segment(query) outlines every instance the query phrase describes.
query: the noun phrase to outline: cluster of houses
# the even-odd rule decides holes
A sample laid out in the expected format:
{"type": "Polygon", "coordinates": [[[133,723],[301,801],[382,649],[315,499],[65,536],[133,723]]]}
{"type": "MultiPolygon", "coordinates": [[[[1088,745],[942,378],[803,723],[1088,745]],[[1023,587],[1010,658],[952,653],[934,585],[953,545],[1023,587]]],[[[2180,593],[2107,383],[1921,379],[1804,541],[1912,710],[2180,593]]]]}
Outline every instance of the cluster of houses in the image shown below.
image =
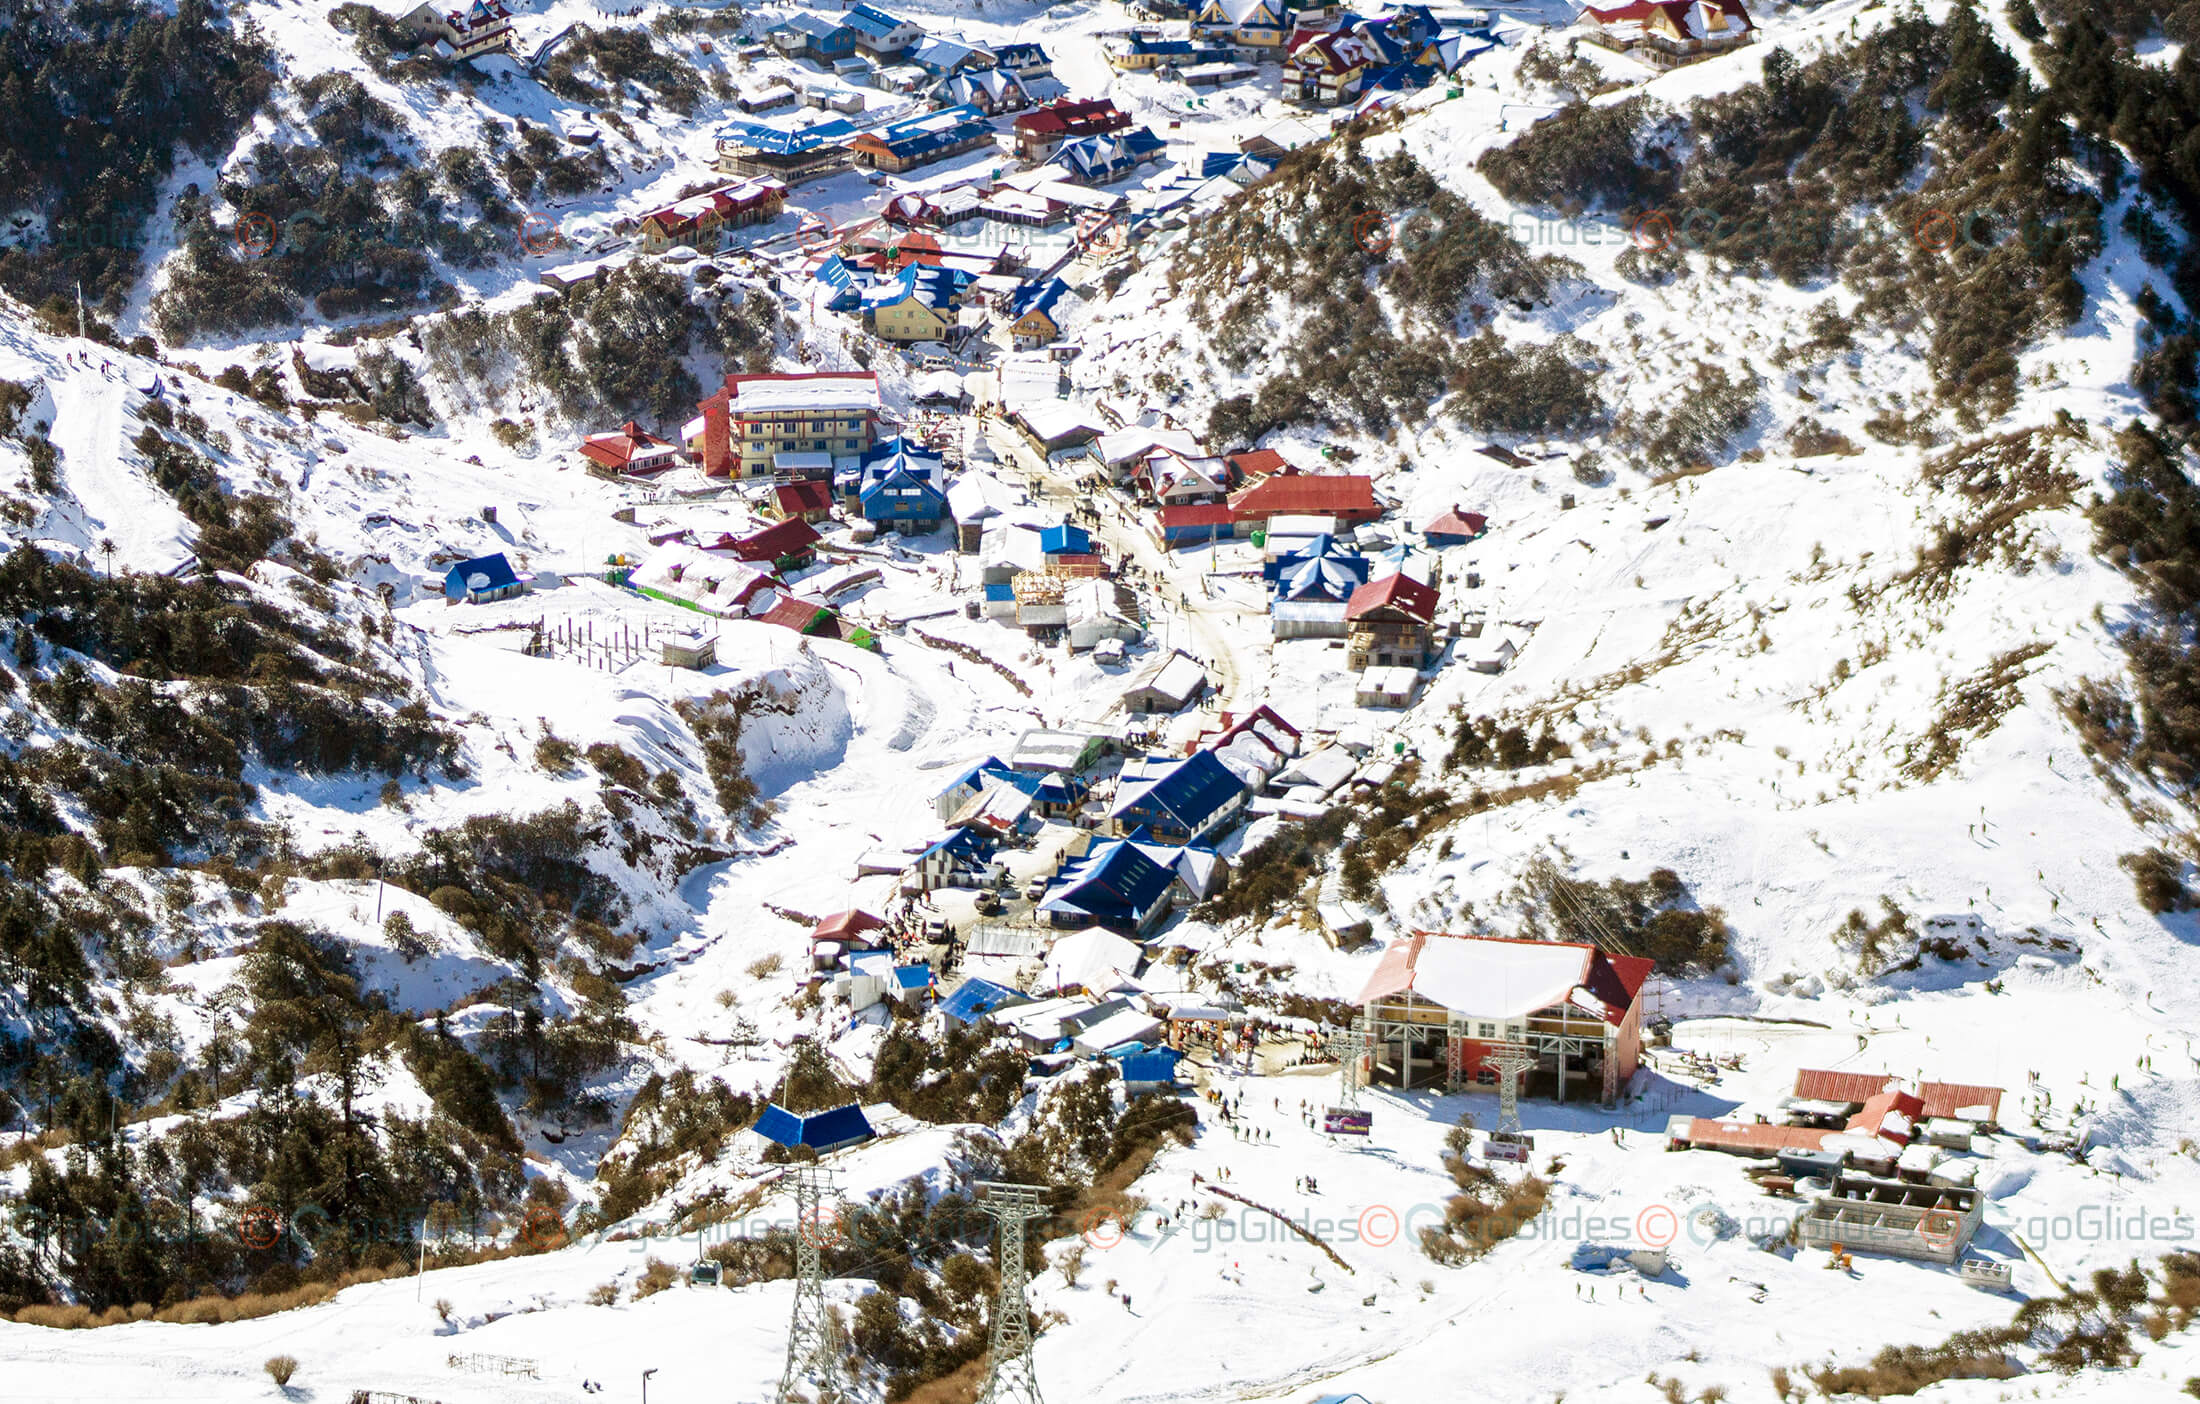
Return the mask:
{"type": "Polygon", "coordinates": [[[1468,60],[1500,43],[1485,16],[1438,19],[1426,5],[1406,5],[1380,15],[1362,15],[1334,6],[1293,7],[1278,0],[1210,0],[1190,14],[1185,34],[1145,28],[1108,36],[1103,46],[1110,63],[1122,71],[1155,71],[1196,86],[1252,73],[1245,65],[1270,60],[1282,65],[1282,93],[1287,100],[1310,106],[1331,107],[1423,88],[1437,78],[1454,74],[1468,60]]]}
{"type": "Polygon", "coordinates": [[[809,61],[839,78],[896,94],[917,94],[948,105],[975,102],[989,112],[1015,110],[1063,94],[1046,55],[1037,43],[1014,42],[980,47],[947,36],[929,34],[920,26],[865,3],[834,14],[798,13],[766,30],[766,42],[787,58],[809,61]]]}
{"type": "MultiPolygon", "coordinates": [[[[1024,1037],[1035,1054],[1122,1058],[1180,1044],[1168,1010],[1145,1001],[1146,980],[1185,953],[1163,937],[1173,915],[1224,890],[1231,872],[1217,845],[1241,824],[1261,814],[1311,818],[1346,800],[1348,786],[1383,783],[1391,764],[1365,746],[1340,740],[1312,741],[1267,705],[1241,716],[1226,714],[1177,754],[1146,754],[1103,731],[1039,730],[1026,733],[1008,754],[983,756],[949,780],[932,801],[944,831],[899,868],[902,892],[919,898],[948,889],[974,890],[982,919],[957,941],[917,939],[919,933],[865,913],[844,913],[817,924],[808,979],[826,983],[858,1013],[885,1001],[927,1006],[951,969],[957,980],[941,1006],[959,1021],[989,1020],[1024,1037]]],[[[858,872],[895,871],[881,854],[859,860],[858,872]]],[[[1167,1071],[1141,1080],[1125,1068],[1125,1081],[1168,1082],[1167,1071]]]]}

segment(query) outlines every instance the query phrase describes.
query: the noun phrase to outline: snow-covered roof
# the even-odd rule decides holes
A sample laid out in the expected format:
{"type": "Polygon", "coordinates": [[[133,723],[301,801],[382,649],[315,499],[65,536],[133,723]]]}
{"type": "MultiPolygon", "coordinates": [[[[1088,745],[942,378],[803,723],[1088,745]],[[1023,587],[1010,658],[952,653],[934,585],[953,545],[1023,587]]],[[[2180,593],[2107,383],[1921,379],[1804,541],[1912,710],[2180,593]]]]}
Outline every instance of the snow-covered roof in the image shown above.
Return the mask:
{"type": "Polygon", "coordinates": [[[1161,1030],[1162,1022],[1134,1008],[1123,1008],[1076,1034],[1075,1043],[1081,1048],[1098,1052],[1127,1043],[1148,1040],[1161,1030]]]}
{"type": "Polygon", "coordinates": [[[1362,998],[1380,998],[1409,989],[1453,1011],[1476,1017],[1515,1019],[1562,1002],[1585,977],[1587,947],[1573,944],[1479,940],[1430,936],[1417,944],[1403,942],[1387,951],[1362,998]]]}
{"type": "Polygon", "coordinates": [[[732,411],[737,414],[792,409],[843,410],[878,410],[880,403],[877,375],[870,372],[825,372],[810,374],[739,376],[729,378],[732,411]]]}
{"type": "Polygon", "coordinates": [[[1080,988],[1102,994],[1114,989],[1119,980],[1135,971],[1143,954],[1137,944],[1108,930],[1093,928],[1068,934],[1057,941],[1048,955],[1040,988],[1055,989],[1080,988]]]}
{"type": "Polygon", "coordinates": [[[676,541],[661,546],[628,577],[631,586],[687,603],[711,613],[738,618],[747,615],[746,604],[772,581],[772,571],[766,566],[740,561],[676,541]]]}
{"type": "Polygon", "coordinates": [[[1132,692],[1150,691],[1181,706],[1192,699],[1209,682],[1206,673],[1197,661],[1181,652],[1177,652],[1128,690],[1132,692]]]}
{"type": "Polygon", "coordinates": [[[1343,747],[1332,744],[1321,748],[1297,759],[1275,774],[1277,784],[1296,785],[1312,785],[1325,794],[1336,789],[1349,779],[1356,765],[1354,757],[1343,747]]]}

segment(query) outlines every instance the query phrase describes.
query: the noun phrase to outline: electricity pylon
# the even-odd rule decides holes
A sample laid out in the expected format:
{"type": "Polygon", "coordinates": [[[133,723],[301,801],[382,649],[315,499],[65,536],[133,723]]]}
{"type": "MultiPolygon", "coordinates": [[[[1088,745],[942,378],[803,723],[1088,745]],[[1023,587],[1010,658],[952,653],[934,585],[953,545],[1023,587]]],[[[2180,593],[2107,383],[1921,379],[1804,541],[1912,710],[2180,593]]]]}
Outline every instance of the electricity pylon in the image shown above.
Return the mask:
{"type": "Polygon", "coordinates": [[[824,1275],[821,1248],[832,1226],[822,1217],[821,1204],[832,1191],[830,1172],[811,1166],[800,1166],[792,1173],[797,1205],[796,1242],[796,1288],[789,1329],[786,1363],[776,1398],[778,1404],[825,1404],[845,1398],[846,1390],[836,1322],[824,1297],[824,1275]],[[808,1397],[796,1391],[806,1385],[814,1390],[808,1397]]]}
{"type": "Polygon", "coordinates": [[[1372,1047],[1372,1040],[1365,1017],[1356,1020],[1348,1031],[1338,1036],[1337,1042],[1340,1052],[1340,1107],[1349,1110],[1359,1108],[1359,1095],[1364,1082],[1364,1059],[1372,1047]]]}
{"type": "Polygon", "coordinates": [[[978,1186],[982,1194],[978,1207],[1000,1223],[997,1252],[999,1283],[987,1376],[979,1404],[1043,1404],[1032,1356],[1026,1293],[1028,1279],[1024,1251],[1024,1222],[1048,1213],[1041,1201],[1043,1190],[1034,1186],[985,1181],[978,1186]]]}

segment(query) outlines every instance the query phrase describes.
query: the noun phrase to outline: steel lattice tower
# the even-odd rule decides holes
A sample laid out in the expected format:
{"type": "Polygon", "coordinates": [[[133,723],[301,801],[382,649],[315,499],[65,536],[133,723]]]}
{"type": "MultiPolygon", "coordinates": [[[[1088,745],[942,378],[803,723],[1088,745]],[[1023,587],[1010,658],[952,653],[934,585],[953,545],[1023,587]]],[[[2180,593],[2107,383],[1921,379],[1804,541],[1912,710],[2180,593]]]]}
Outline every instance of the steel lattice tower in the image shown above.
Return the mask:
{"type": "Polygon", "coordinates": [[[1498,1073],[1500,1097],[1499,1122],[1497,1130],[1500,1134],[1517,1135],[1522,1131],[1518,1110],[1520,1078],[1537,1066],[1538,1058],[1525,1043],[1503,1043],[1492,1045],[1482,1062],[1498,1073]]]}
{"type": "Polygon", "coordinates": [[[830,1172],[807,1165],[794,1170],[793,1181],[797,1205],[796,1242],[796,1292],[791,1315],[786,1362],[776,1398],[779,1404],[836,1401],[845,1397],[846,1387],[836,1322],[825,1300],[821,1248],[830,1229],[820,1209],[831,1189],[830,1172]],[[807,1397],[796,1391],[803,1386],[811,1386],[815,1392],[807,1397]]]}
{"type": "Polygon", "coordinates": [[[1364,1081],[1363,1060],[1373,1046],[1367,1021],[1364,1017],[1355,1020],[1350,1030],[1337,1038],[1340,1054],[1340,1108],[1357,1110],[1364,1081]]]}
{"type": "Polygon", "coordinates": [[[1024,1222],[1048,1213],[1042,1202],[1043,1189],[1033,1186],[984,1181],[977,1186],[983,1194],[978,1207],[1000,1223],[997,1253],[999,1284],[987,1378],[978,1404],[1043,1404],[1032,1356],[1026,1293],[1028,1279],[1024,1251],[1024,1222]]]}

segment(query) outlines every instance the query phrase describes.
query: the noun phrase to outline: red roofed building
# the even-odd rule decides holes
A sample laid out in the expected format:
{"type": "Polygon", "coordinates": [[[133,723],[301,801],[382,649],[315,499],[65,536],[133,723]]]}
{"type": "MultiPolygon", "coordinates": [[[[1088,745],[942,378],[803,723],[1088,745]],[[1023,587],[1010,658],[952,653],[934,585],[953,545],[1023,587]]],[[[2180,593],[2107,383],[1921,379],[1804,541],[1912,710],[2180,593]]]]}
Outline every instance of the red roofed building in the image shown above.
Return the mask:
{"type": "Polygon", "coordinates": [[[1388,947],[1358,999],[1373,1037],[1374,1072],[1406,1087],[1438,1083],[1450,1089],[1497,1085],[1498,1073],[1485,1062],[1498,1044],[1524,1045],[1539,1061],[1522,1090],[1551,1085],[1562,1102],[1577,1077],[1597,1086],[1606,1105],[1616,1102],[1639,1064],[1643,989],[1654,967],[1646,958],[1608,955],[1593,945],[1419,932],[1388,947]]]}
{"type": "Polygon", "coordinates": [[[1269,477],[1240,493],[1230,504],[1239,523],[1264,524],[1270,517],[1282,515],[1314,515],[1336,517],[1344,527],[1354,527],[1378,519],[1382,509],[1375,503],[1371,478],[1363,475],[1319,475],[1284,473],[1269,477]]]}
{"type": "Polygon", "coordinates": [[[1288,461],[1277,451],[1270,449],[1258,449],[1225,456],[1225,461],[1234,483],[1294,471],[1288,461]]]}
{"type": "Polygon", "coordinates": [[[805,599],[789,594],[782,594],[770,607],[751,616],[752,620],[789,629],[799,634],[829,634],[834,632],[837,616],[830,608],[816,601],[805,599]]]}
{"type": "Polygon", "coordinates": [[[1220,728],[1213,732],[1203,733],[1185,748],[1187,756],[1195,750],[1222,750],[1249,736],[1281,760],[1296,754],[1301,737],[1300,731],[1285,720],[1268,705],[1264,704],[1240,717],[1228,710],[1220,714],[1220,728]]]}
{"type": "Polygon", "coordinates": [[[1013,123],[1015,139],[1022,154],[1032,162],[1042,161],[1057,145],[1066,140],[1109,133],[1131,126],[1132,119],[1106,98],[1055,102],[1018,116],[1013,123]]]}
{"type": "Polygon", "coordinates": [[[813,524],[827,520],[833,508],[832,488],[829,480],[820,478],[781,484],[774,488],[771,506],[773,512],[781,518],[813,524]]]}
{"type": "Polygon", "coordinates": [[[1161,543],[1166,547],[1233,538],[1236,532],[1237,514],[1227,503],[1203,503],[1163,507],[1156,513],[1161,543]]]}
{"type": "Polygon", "coordinates": [[[638,475],[654,474],[678,465],[680,454],[678,446],[646,432],[634,421],[628,421],[615,431],[590,436],[582,443],[580,451],[593,465],[617,474],[638,475]]]}
{"type": "Polygon", "coordinates": [[[799,518],[789,518],[738,539],[726,538],[708,548],[745,562],[769,564],[778,569],[799,569],[815,561],[815,544],[822,538],[809,523],[799,518]]]}
{"type": "Polygon", "coordinates": [[[1656,68],[1670,68],[1697,61],[1754,41],[1756,27],[1742,0],[1638,0],[1612,9],[1585,8],[1578,21],[1592,42],[1624,53],[1656,68]]]}
{"type": "Polygon", "coordinates": [[[880,918],[863,910],[848,910],[820,919],[813,928],[812,941],[834,940],[851,942],[860,938],[867,932],[885,930],[888,924],[880,918]]]}
{"type": "MultiPolygon", "coordinates": [[[[1792,1097],[1793,1101],[1825,1103],[1832,1107],[1844,1107],[1850,1114],[1861,1113],[1876,1098],[1902,1085],[1890,1075],[1804,1068],[1797,1073],[1792,1097]]],[[[1961,1119],[1998,1124],[1998,1109],[2004,1090],[1985,1086],[1924,1082],[1914,1086],[1921,1116],[1930,1119],[1961,1119]]]]}
{"type": "Polygon", "coordinates": [[[725,229],[773,220],[782,212],[787,186],[776,180],[756,177],[695,195],[642,216],[638,225],[639,245],[646,252],[662,252],[677,244],[714,254],[721,248],[725,229]]]}
{"type": "Polygon", "coordinates": [[[1487,532],[1488,520],[1483,514],[1463,511],[1455,505],[1451,510],[1432,521],[1423,529],[1426,544],[1433,548],[1467,544],[1487,532]]]}
{"type": "Polygon", "coordinates": [[[1399,572],[1359,586],[1347,599],[1345,615],[1348,641],[1348,667],[1355,670],[1371,667],[1423,667],[1433,652],[1433,624],[1439,596],[1434,588],[1399,572]]]}

